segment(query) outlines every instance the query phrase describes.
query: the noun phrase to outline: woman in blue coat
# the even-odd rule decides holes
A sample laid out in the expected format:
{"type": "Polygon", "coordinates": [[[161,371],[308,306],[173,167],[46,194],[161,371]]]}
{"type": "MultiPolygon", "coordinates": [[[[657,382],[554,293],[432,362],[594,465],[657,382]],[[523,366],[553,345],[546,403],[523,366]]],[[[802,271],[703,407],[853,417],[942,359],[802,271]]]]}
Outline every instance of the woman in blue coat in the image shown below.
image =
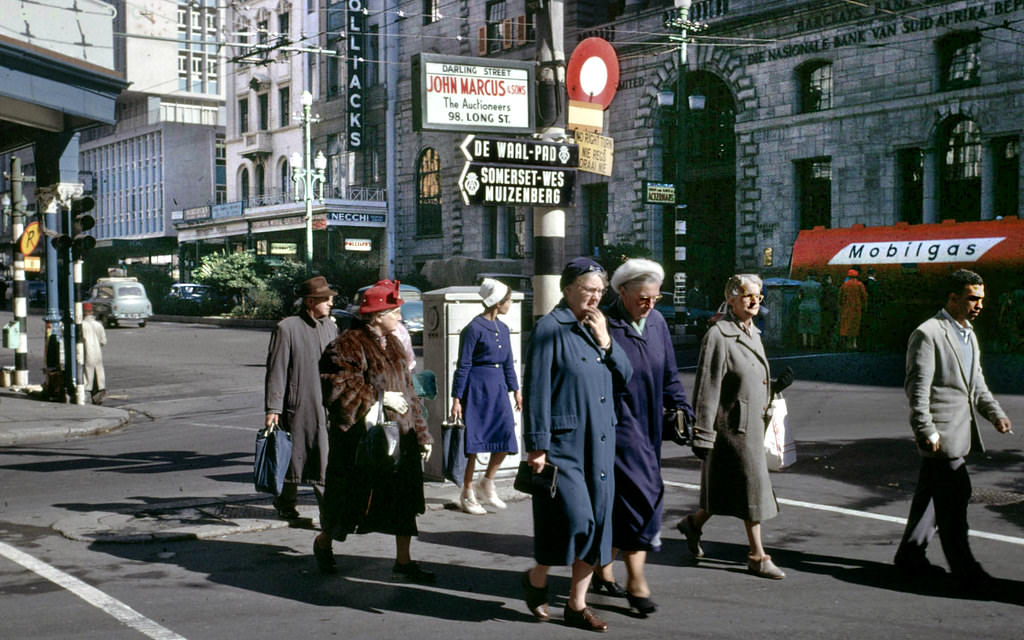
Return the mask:
{"type": "Polygon", "coordinates": [[[663,437],[664,410],[682,409],[691,419],[693,414],[678,374],[672,341],[666,321],[654,307],[659,298],[665,271],[658,263],[644,259],[628,259],[615,271],[610,282],[620,298],[608,309],[609,333],[628,357],[634,373],[627,383],[615,386],[615,404],[618,421],[616,432],[615,495],[613,514],[613,548],[622,552],[627,571],[627,582],[625,591],[615,582],[611,562],[595,573],[592,591],[627,597],[633,609],[645,615],[656,611],[644,573],[647,552],[660,550],[664,486],[661,475],[661,449],[663,437]]]}
{"type": "Polygon", "coordinates": [[[550,313],[539,320],[531,338],[524,370],[525,403],[523,437],[529,465],[538,473],[547,462],[557,467],[557,491],[554,497],[542,492],[533,496],[535,566],[522,575],[521,582],[528,608],[537,619],[548,620],[547,574],[552,565],[572,566],[570,593],[564,612],[566,625],[602,632],[608,627],[585,603],[594,566],[611,562],[611,528],[614,491],[615,423],[613,377],[626,382],[632,373],[628,359],[609,334],[606,320],[598,305],[608,283],[604,269],[590,258],[577,258],[569,262],[559,279],[564,298],[550,313]]]}
{"type": "Polygon", "coordinates": [[[494,478],[507,453],[518,453],[512,409],[507,394],[514,391],[516,411],[521,410],[522,397],[515,371],[509,328],[497,316],[507,314],[511,305],[511,290],[499,281],[485,277],[479,291],[485,310],[471,321],[460,333],[459,358],[452,385],[451,417],[453,421],[462,419],[465,425],[465,450],[467,459],[460,505],[464,512],[475,515],[483,515],[487,513],[478,500],[472,484],[477,453],[490,453],[486,471],[479,483],[481,499],[500,510],[507,506],[496,494],[494,478]]]}

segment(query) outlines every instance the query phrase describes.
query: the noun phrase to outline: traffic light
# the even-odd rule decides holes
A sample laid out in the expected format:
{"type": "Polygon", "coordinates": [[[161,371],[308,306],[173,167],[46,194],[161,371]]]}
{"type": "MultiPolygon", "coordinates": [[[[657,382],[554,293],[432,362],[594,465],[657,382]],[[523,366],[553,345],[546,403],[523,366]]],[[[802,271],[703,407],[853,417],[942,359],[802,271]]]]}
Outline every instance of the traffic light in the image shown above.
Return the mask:
{"type": "Polygon", "coordinates": [[[88,214],[95,206],[95,200],[91,197],[86,196],[72,201],[71,208],[71,241],[72,255],[75,260],[83,259],[88,251],[95,247],[96,239],[92,236],[87,234],[95,225],[95,218],[88,214]]]}

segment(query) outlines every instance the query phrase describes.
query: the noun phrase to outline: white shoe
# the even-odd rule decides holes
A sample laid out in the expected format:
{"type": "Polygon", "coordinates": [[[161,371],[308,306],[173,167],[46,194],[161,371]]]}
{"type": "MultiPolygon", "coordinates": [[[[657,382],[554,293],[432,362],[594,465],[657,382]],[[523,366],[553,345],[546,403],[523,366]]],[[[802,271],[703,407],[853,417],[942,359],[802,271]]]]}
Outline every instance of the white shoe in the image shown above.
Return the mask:
{"type": "Polygon", "coordinates": [[[460,506],[462,511],[468,514],[475,515],[486,515],[487,511],[483,508],[477,500],[473,490],[471,487],[467,487],[462,493],[460,497],[460,506]]]}
{"type": "Polygon", "coordinates": [[[505,509],[508,505],[498,497],[494,481],[485,477],[480,480],[479,484],[483,500],[495,507],[499,509],[505,509]]]}

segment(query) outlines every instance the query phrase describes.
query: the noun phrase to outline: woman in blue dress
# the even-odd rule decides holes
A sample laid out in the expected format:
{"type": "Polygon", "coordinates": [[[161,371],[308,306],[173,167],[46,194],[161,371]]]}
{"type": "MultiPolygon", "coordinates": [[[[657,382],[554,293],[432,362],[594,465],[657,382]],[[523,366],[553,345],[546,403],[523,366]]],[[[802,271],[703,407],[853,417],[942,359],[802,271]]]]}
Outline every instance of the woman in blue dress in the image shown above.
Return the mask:
{"type": "Polygon", "coordinates": [[[661,453],[665,410],[682,410],[691,420],[694,413],[679,377],[669,328],[664,318],[655,308],[664,278],[664,270],[658,263],[645,259],[629,259],[617,268],[611,279],[611,285],[620,298],[607,310],[609,333],[628,357],[634,373],[627,383],[616,379],[615,406],[618,418],[615,440],[615,493],[612,522],[613,550],[621,551],[627,571],[627,581],[625,591],[615,582],[610,562],[596,572],[590,588],[598,593],[628,598],[631,607],[644,616],[657,610],[644,571],[647,552],[660,550],[664,485],[661,475],[661,453]]]}
{"type": "Polygon", "coordinates": [[[507,314],[511,305],[511,291],[504,283],[486,277],[479,289],[485,311],[474,318],[460,333],[459,359],[452,386],[451,417],[453,421],[462,419],[465,425],[465,449],[467,460],[460,506],[464,512],[475,515],[487,514],[477,497],[473,485],[476,457],[480,453],[489,453],[487,468],[479,483],[480,499],[499,509],[507,508],[495,491],[494,478],[507,453],[518,453],[512,409],[507,394],[513,391],[516,411],[521,410],[522,397],[515,371],[509,329],[497,316],[507,314]]]}

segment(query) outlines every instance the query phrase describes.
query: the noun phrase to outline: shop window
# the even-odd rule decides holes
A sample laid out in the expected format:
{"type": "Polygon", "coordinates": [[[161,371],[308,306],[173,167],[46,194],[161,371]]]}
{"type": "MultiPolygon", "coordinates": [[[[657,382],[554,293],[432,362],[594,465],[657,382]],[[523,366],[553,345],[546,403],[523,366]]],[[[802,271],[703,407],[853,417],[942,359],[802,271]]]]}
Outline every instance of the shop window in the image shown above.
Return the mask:
{"type": "Polygon", "coordinates": [[[831,225],[831,193],[832,175],[830,158],[818,158],[798,161],[796,165],[800,229],[811,229],[816,226],[822,226],[828,229],[831,225]]]}
{"type": "Polygon", "coordinates": [[[976,31],[952,33],[940,39],[937,44],[940,75],[940,89],[945,90],[952,90],[977,85],[980,80],[980,33],[976,31]]]}
{"type": "Polygon", "coordinates": [[[994,163],[994,216],[1011,216],[1018,215],[1019,207],[1020,143],[1017,137],[997,139],[993,141],[995,162],[994,163]]]}
{"type": "Polygon", "coordinates": [[[417,209],[416,232],[418,236],[440,235],[442,228],[441,162],[438,154],[434,148],[426,148],[420,155],[417,176],[417,209]]]}
{"type": "Polygon", "coordinates": [[[813,62],[802,66],[798,71],[798,80],[800,88],[800,113],[811,113],[826,110],[832,108],[832,94],[833,90],[832,77],[832,65],[828,62],[813,62]]]}
{"type": "Polygon", "coordinates": [[[923,193],[924,155],[920,148],[900,149],[897,154],[899,189],[900,187],[898,206],[899,204],[898,219],[909,224],[920,224],[923,220],[923,193]]]}
{"type": "Polygon", "coordinates": [[[951,123],[946,130],[942,148],[941,197],[940,202],[942,219],[952,219],[960,221],[980,220],[981,170],[981,158],[982,154],[981,133],[974,120],[964,118],[951,123]]]}

